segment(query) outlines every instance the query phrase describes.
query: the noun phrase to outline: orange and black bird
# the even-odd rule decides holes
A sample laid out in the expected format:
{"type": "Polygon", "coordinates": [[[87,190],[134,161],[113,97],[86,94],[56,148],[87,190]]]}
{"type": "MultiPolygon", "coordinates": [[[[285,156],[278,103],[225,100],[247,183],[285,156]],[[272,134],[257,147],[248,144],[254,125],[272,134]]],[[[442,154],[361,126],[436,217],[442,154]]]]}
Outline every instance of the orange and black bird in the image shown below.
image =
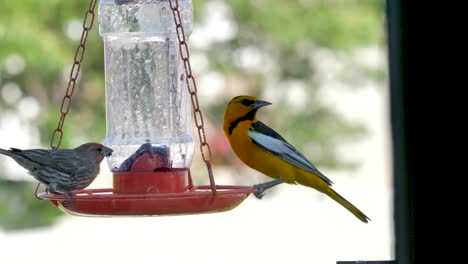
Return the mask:
{"type": "Polygon", "coordinates": [[[302,154],[279,134],[256,118],[257,110],[264,106],[270,105],[271,103],[257,99],[251,96],[237,96],[230,101],[226,108],[224,116],[224,131],[234,152],[248,166],[270,177],[276,179],[275,180],[254,186],[259,190],[254,194],[257,198],[261,199],[265,190],[284,182],[292,184],[299,184],[313,188],[329,196],[348,210],[360,220],[366,223],[370,220],[367,216],[343,197],[331,188],[332,182],[329,178],[322,173],[302,154]]]}

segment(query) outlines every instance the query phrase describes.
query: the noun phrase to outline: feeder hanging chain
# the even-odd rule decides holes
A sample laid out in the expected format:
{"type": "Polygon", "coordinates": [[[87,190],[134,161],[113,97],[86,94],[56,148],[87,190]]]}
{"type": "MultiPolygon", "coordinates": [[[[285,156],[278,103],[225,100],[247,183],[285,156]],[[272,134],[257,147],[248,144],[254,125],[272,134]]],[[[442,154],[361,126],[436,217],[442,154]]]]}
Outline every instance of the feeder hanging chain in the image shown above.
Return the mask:
{"type": "MultiPolygon", "coordinates": [[[[65,118],[69,111],[72,97],[74,92],[76,81],[77,80],[82,61],[83,61],[85,50],[85,45],[87,40],[88,34],[92,27],[94,22],[95,15],[94,11],[97,1],[98,0],[90,0],[90,3],[88,9],[85,14],[83,22],[83,30],[81,36],[80,43],[75,52],[74,61],[71,69],[68,83],[65,95],[62,100],[60,110],[61,115],[57,126],[54,130],[51,137],[50,145],[52,149],[56,149],[60,147],[61,142],[63,135],[63,131],[62,129],[64,124],[65,118]]],[[[41,184],[42,183],[38,183],[35,190],[35,194],[36,198],[42,200],[38,195],[38,190],[41,184]]]]}
{"type": "Polygon", "coordinates": [[[79,73],[84,56],[85,50],[85,45],[87,40],[88,34],[92,27],[94,22],[95,15],[94,11],[97,1],[98,0],[91,0],[88,9],[85,14],[83,22],[83,30],[81,36],[80,43],[76,50],[74,57],[74,62],[71,69],[68,83],[65,95],[61,103],[60,110],[61,115],[56,128],[53,132],[51,138],[50,144],[51,148],[56,149],[60,147],[61,142],[63,135],[63,130],[62,130],[65,120],[66,116],[69,112],[71,104],[72,98],[75,88],[76,83],[79,73]]]}
{"type": "Polygon", "coordinates": [[[202,113],[200,109],[199,102],[197,95],[197,88],[194,76],[192,74],[191,65],[189,60],[190,56],[188,46],[185,35],[179,10],[179,4],[178,0],[169,0],[169,4],[173,14],[179,46],[180,56],[183,62],[186,77],[185,79],[190,96],[194,113],[195,124],[198,130],[198,134],[200,142],[200,149],[202,157],[207,166],[210,180],[211,188],[214,193],[216,192],[216,187],[215,185],[211,167],[211,150],[209,144],[207,143],[203,117],[202,113]]]}

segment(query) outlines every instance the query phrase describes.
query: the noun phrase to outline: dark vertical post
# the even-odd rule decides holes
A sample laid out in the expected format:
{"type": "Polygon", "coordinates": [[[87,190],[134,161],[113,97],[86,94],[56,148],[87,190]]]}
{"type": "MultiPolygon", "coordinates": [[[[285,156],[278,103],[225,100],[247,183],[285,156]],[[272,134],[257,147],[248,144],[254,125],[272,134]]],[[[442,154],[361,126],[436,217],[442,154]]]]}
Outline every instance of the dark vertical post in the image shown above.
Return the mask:
{"type": "Polygon", "coordinates": [[[410,106],[409,97],[410,93],[413,92],[409,84],[409,78],[414,74],[412,66],[415,62],[411,60],[411,55],[409,51],[409,47],[410,43],[409,38],[412,31],[408,22],[408,1],[400,0],[388,0],[387,4],[389,59],[390,81],[390,96],[392,132],[393,140],[393,152],[394,164],[393,168],[394,180],[394,212],[395,242],[396,258],[399,264],[409,264],[415,262],[415,232],[414,191],[414,154],[413,149],[414,141],[412,125],[416,117],[410,106]]]}

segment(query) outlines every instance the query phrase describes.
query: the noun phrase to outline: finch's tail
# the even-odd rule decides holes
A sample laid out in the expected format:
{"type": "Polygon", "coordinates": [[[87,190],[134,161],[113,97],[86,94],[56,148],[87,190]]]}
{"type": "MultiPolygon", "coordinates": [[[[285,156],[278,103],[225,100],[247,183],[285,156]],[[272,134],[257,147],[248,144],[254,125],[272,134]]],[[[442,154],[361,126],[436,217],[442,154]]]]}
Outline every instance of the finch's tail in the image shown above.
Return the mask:
{"type": "Polygon", "coordinates": [[[22,150],[12,148],[9,150],[1,149],[0,147],[0,154],[2,154],[10,157],[17,161],[18,161],[18,158],[23,159],[25,158],[18,154],[22,150]]]}
{"type": "Polygon", "coordinates": [[[7,156],[11,156],[10,152],[6,150],[0,148],[0,154],[6,155],[7,156]]]}
{"type": "Polygon", "coordinates": [[[12,148],[9,150],[5,150],[0,148],[0,154],[2,154],[10,157],[16,161],[17,163],[25,168],[30,171],[34,168],[38,168],[38,163],[25,156],[21,154],[23,150],[12,148]]]}
{"type": "Polygon", "coordinates": [[[329,187],[326,193],[326,194],[347,209],[353,214],[360,220],[365,223],[367,223],[370,219],[362,212],[356,207],[339,194],[329,187]]]}

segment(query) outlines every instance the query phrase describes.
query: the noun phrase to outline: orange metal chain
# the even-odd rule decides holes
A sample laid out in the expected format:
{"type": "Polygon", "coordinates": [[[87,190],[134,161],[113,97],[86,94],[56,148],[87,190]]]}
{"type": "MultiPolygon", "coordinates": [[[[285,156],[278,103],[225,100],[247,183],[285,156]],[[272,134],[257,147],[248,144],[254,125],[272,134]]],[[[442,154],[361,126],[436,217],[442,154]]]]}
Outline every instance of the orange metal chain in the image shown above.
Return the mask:
{"type": "Polygon", "coordinates": [[[79,45],[76,50],[74,58],[74,62],[72,67],[70,73],[68,84],[65,95],[61,103],[60,111],[61,115],[60,119],[56,128],[53,132],[51,138],[50,144],[51,148],[55,149],[60,147],[61,142],[63,135],[63,130],[62,130],[65,120],[66,116],[69,112],[71,104],[72,97],[74,92],[76,83],[81,66],[84,57],[85,49],[85,45],[87,40],[88,34],[91,29],[93,25],[95,16],[94,9],[98,0],[91,0],[88,9],[85,14],[83,24],[83,29],[79,45]]]}
{"type": "Polygon", "coordinates": [[[189,51],[188,44],[185,37],[185,34],[179,10],[179,0],[169,0],[169,4],[173,14],[179,46],[180,56],[183,62],[186,76],[185,80],[187,85],[188,91],[191,97],[191,100],[194,113],[195,124],[198,130],[198,134],[200,143],[200,149],[202,157],[207,167],[212,192],[216,195],[216,187],[213,175],[211,163],[211,150],[209,144],[207,143],[203,117],[200,107],[197,92],[197,88],[194,76],[192,74],[191,65],[189,60],[190,56],[189,51]]]}
{"type": "MultiPolygon", "coordinates": [[[[72,97],[74,92],[76,83],[81,66],[84,57],[85,49],[85,45],[87,40],[88,34],[92,27],[94,22],[95,15],[94,10],[98,0],[90,0],[90,3],[88,9],[85,14],[83,22],[83,30],[81,36],[80,43],[75,52],[74,58],[74,62],[70,72],[69,79],[66,91],[61,103],[60,110],[61,116],[57,125],[51,136],[50,145],[52,149],[56,149],[60,147],[63,135],[63,130],[62,130],[65,120],[66,116],[69,112],[71,104],[72,97]]],[[[38,183],[35,190],[35,195],[37,199],[43,199],[38,196],[38,190],[41,184],[42,183],[38,183]]]]}

